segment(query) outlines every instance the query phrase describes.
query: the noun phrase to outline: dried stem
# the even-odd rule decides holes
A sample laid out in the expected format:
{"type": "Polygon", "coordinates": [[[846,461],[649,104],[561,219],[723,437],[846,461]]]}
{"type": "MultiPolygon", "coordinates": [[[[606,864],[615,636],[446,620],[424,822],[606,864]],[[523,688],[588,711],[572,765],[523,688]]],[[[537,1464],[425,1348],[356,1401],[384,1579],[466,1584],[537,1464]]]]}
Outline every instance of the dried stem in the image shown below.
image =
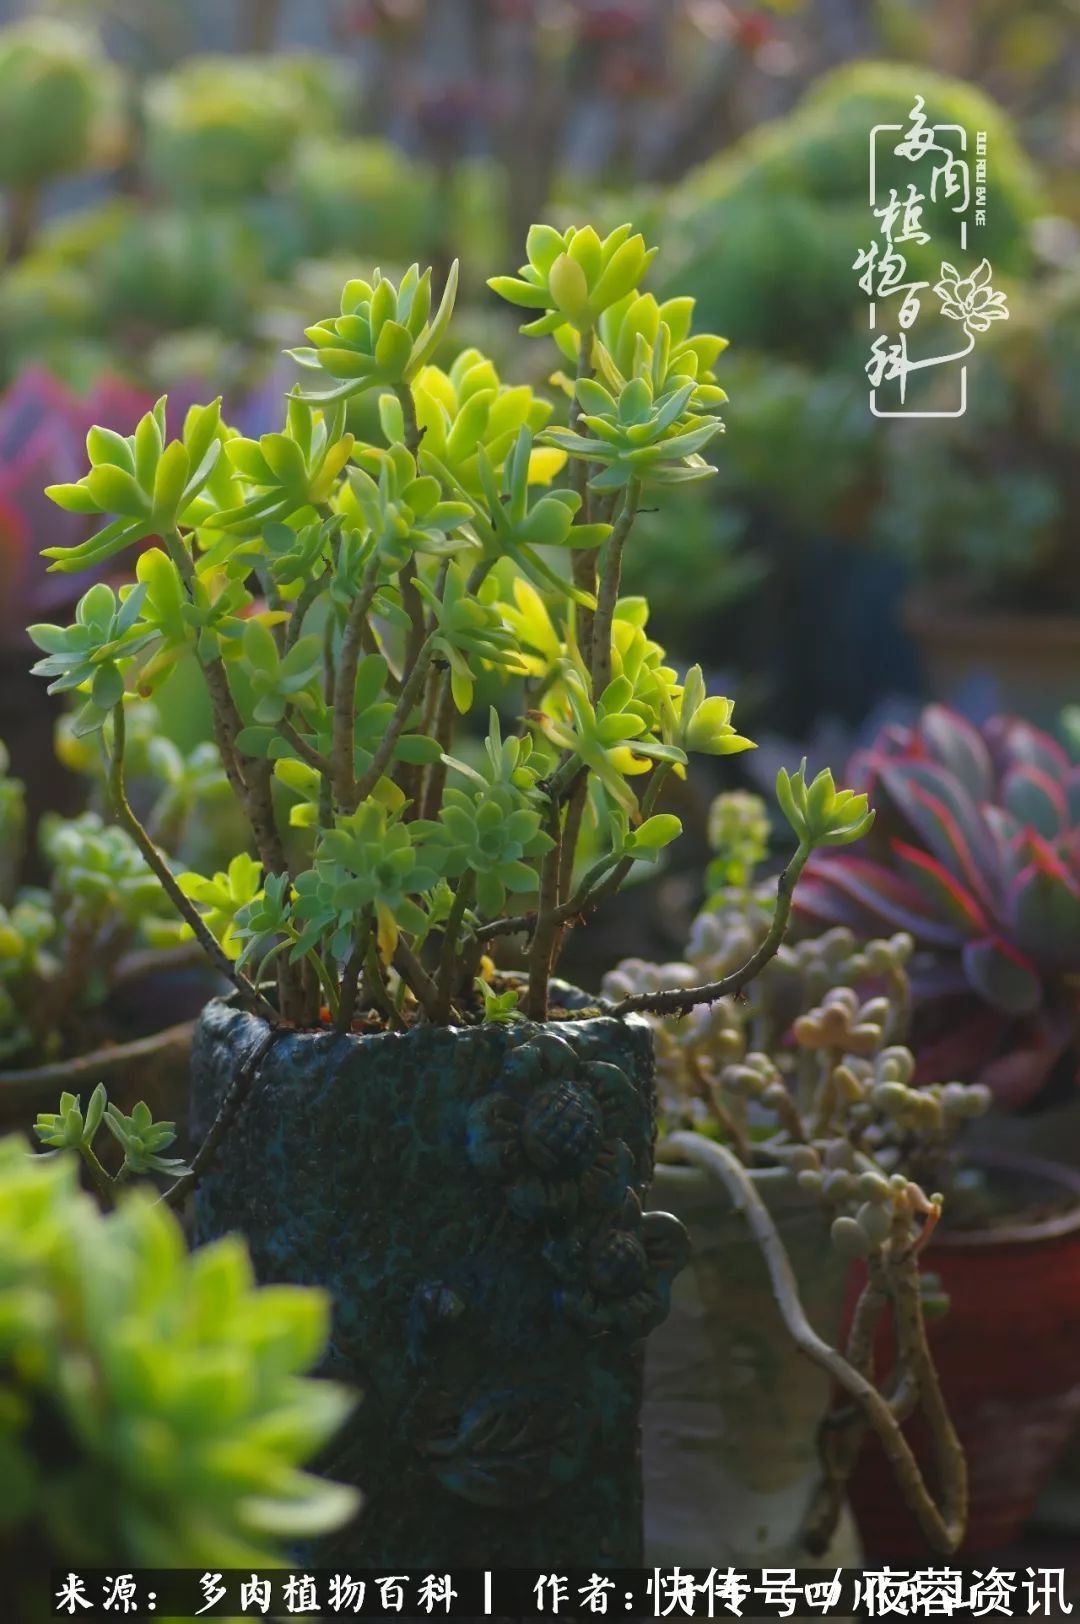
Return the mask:
{"type": "Polygon", "coordinates": [[[735,1211],[743,1215],[768,1267],[773,1293],[787,1329],[798,1350],[821,1369],[852,1398],[881,1443],[904,1498],[931,1546],[946,1555],[955,1552],[964,1536],[967,1510],[967,1482],[964,1456],[946,1412],[928,1350],[920,1306],[917,1267],[912,1256],[897,1263],[898,1338],[919,1386],[921,1404],[934,1436],[936,1461],[942,1482],[942,1505],[935,1501],[887,1400],[864,1374],[815,1332],[804,1312],[791,1264],[772,1219],[749,1173],[729,1149],[699,1134],[679,1131],[669,1136],[663,1143],[665,1159],[684,1159],[723,1183],[735,1211]]]}

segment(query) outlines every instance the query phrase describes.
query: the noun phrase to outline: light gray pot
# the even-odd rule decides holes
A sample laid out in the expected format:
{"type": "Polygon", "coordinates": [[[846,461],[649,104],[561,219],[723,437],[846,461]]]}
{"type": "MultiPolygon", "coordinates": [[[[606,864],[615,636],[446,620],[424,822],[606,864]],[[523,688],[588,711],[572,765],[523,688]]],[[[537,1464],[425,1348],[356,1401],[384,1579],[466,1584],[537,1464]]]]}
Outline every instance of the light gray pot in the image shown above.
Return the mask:
{"type": "MultiPolygon", "coordinates": [[[[830,1403],[829,1379],[795,1349],[775,1302],[764,1260],[721,1183],[696,1168],[659,1164],[648,1204],[678,1216],[691,1235],[691,1260],[673,1284],[669,1317],[647,1344],[643,1418],[646,1562],[654,1566],[857,1566],[861,1555],[852,1519],[846,1509],[830,1549],[816,1560],[799,1550],[799,1536],[818,1477],[816,1436],[830,1403]]],[[[792,1263],[806,1313],[815,1330],[835,1345],[842,1321],[847,1266],[832,1247],[820,1205],[806,1197],[786,1170],[755,1171],[751,1176],[776,1223],[792,1263]]]]}

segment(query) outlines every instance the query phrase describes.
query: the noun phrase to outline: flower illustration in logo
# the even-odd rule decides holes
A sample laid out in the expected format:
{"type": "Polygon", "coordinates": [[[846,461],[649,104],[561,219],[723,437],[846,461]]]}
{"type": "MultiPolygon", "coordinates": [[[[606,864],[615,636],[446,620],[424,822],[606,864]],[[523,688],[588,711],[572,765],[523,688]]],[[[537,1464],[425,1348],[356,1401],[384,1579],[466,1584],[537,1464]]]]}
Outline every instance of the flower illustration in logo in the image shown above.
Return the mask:
{"type": "Polygon", "coordinates": [[[991,266],[985,257],[970,277],[961,279],[957,270],[947,262],[941,263],[941,279],[933,290],[942,301],[941,315],[962,322],[969,336],[987,331],[992,320],[1009,318],[1005,293],[990,288],[991,266]]]}

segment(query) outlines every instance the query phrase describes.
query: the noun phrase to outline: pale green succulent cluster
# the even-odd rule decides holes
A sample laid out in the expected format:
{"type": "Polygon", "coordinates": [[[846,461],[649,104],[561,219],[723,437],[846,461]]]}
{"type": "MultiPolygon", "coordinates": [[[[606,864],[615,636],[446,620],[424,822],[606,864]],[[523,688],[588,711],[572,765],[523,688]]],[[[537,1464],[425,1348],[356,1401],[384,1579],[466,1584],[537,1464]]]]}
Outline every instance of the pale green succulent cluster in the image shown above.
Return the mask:
{"type": "MultiPolygon", "coordinates": [[[[853,933],[840,927],[780,947],[743,991],[682,1015],[650,1016],[655,1035],[662,1124],[667,1132],[690,1128],[730,1145],[749,1167],[788,1167],[805,1191],[823,1201],[836,1243],[847,1255],[865,1257],[889,1244],[906,1244],[912,1222],[939,1205],[962,1124],[989,1108],[989,1091],[975,1084],[918,1085],[907,1039],[910,997],[906,969],[914,944],[905,934],[858,944],[853,933]]],[[[693,923],[685,962],[657,965],[627,959],[605,978],[602,991],[612,1000],[719,981],[750,959],[769,933],[772,907],[764,888],[749,888],[753,867],[740,871],[740,885],[716,893],[693,923]]],[[[711,823],[715,838],[745,854],[761,842],[764,802],[749,796],[718,806],[711,823]]],[[[813,819],[814,786],[792,796],[794,819],[813,819]]],[[[863,815],[842,805],[841,818],[863,815]]]]}
{"type": "MultiPolygon", "coordinates": [[[[0,1499],[0,1561],[12,1581],[56,1567],[267,1567],[284,1562],[288,1540],[337,1527],[357,1511],[356,1493],[306,1473],[302,1466],[337,1429],[354,1402],[337,1386],[305,1375],[324,1349],[329,1306],[320,1292],[292,1287],[256,1288],[243,1242],[232,1237],[189,1255],[177,1219],[143,1193],[129,1195],[117,1211],[105,1217],[79,1188],[74,1157],[33,1155],[17,1136],[0,1142],[0,1451],[5,1489],[0,1499]]],[[[15,1617],[33,1617],[8,1595],[15,1617]]]]}

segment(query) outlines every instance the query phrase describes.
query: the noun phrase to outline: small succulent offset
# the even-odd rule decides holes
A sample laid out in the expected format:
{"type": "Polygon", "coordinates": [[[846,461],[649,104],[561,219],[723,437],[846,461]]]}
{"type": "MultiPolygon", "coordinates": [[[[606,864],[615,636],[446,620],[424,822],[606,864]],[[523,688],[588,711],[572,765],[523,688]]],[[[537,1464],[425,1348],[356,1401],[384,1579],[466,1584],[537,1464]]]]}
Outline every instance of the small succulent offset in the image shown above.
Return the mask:
{"type": "MultiPolygon", "coordinates": [[[[23,1138],[0,1141],[0,1411],[0,1444],[6,1486],[0,1510],[0,1561],[16,1586],[52,1567],[283,1566],[289,1539],[341,1526],[357,1509],[356,1493],[301,1470],[352,1409],[352,1397],[333,1384],[305,1376],[322,1352],[328,1329],[328,1305],[320,1292],[294,1287],[256,1288],[244,1244],[235,1236],[188,1255],[178,1219],[144,1194],[130,1193],[117,1211],[104,1215],[78,1185],[75,1157],[33,1155],[23,1138]]],[[[13,1616],[34,1621],[45,1615],[37,1579],[33,1591],[13,1598],[13,1616]]]]}
{"type": "Polygon", "coordinates": [[[133,1177],[160,1174],[176,1180],[191,1171],[183,1160],[162,1155],[176,1140],[175,1122],[155,1122],[146,1102],[137,1103],[129,1117],[109,1101],[104,1084],[96,1085],[84,1115],[80,1097],[64,1091],[56,1113],[39,1113],[33,1130],[47,1152],[75,1151],[81,1158],[104,1206],[114,1205],[120,1185],[133,1177]],[[107,1128],[123,1154],[118,1173],[110,1175],[95,1152],[94,1143],[102,1126],[107,1128]]]}
{"type": "Polygon", "coordinates": [[[913,937],[912,987],[920,1078],[938,1082],[954,1074],[981,1081],[1008,1108],[1023,1105],[1045,1091],[1054,1076],[1080,1078],[1080,770],[1057,741],[1018,718],[995,717],[979,729],[944,707],[928,706],[913,727],[888,727],[848,766],[851,780],[874,796],[879,822],[866,854],[821,852],[809,862],[795,905],[794,923],[801,932],[841,923],[863,937],[900,929],[913,937]]]}
{"type": "MultiPolygon", "coordinates": [[[[658,804],[669,777],[685,775],[691,754],[727,755],[753,747],[734,727],[730,700],[708,694],[699,668],[680,678],[647,632],[647,605],[620,593],[621,564],[643,493],[711,474],[702,452],[721,430],[713,368],[725,341],[692,332],[692,300],[657,301],[637,286],[655,254],[628,225],[609,235],[539,226],[530,233],[523,277],[492,283],[577,362],[573,380],[560,376],[568,421],[554,423],[555,402],[504,380],[477,349],[445,357],[458,277],[455,264],[436,303],[430,271],[412,265],[397,283],[378,273],[348,282],[338,314],[308,328],[309,347],[294,352],[306,380],[288,396],[282,431],[247,440],[222,422],[219,403],[193,408],[173,439],[162,400],[128,437],[92,431],[88,474],[49,493],[63,509],[100,515],[104,526],[85,545],[48,549],[55,570],[95,567],[150,537],[127,587],[92,586],[69,627],[35,625],[30,633],[46,655],[35,669],[81,701],[77,730],[104,743],[114,810],[182,917],[248,1006],[276,1025],[453,1023],[547,1017],[551,976],[565,929],[617,889],[638,860],[656,861],[681,828],[658,804]],[[223,768],[251,826],[253,851],[219,874],[175,874],[131,806],[126,787],[129,743],[141,703],[192,650],[206,679],[223,768]],[[510,934],[527,938],[529,967],[517,994],[494,978],[493,944],[510,934]],[[365,443],[346,430],[347,401],[363,393],[376,396],[378,431],[365,443]],[[471,711],[487,734],[479,764],[457,730],[471,711]]],[[[782,787],[800,817],[789,888],[815,845],[857,839],[866,823],[866,803],[800,774],[782,787]]]]}
{"type": "MultiPolygon", "coordinates": [[[[779,1235],[746,1174],[752,1169],[785,1168],[824,1210],[834,1246],[847,1258],[867,1261],[868,1280],[843,1357],[820,1342],[803,1347],[858,1401],[859,1426],[830,1449],[820,1503],[811,1520],[812,1538],[820,1538],[838,1511],[844,1478],[854,1464],[858,1436],[868,1423],[895,1445],[898,1418],[867,1380],[873,1327],[888,1303],[897,1310],[899,1369],[926,1407],[946,1461],[944,1512],[938,1510],[918,1475],[904,1467],[901,1486],[930,1538],[951,1547],[962,1524],[962,1459],[928,1370],[917,1259],[936,1227],[953,1173],[957,1133],[991,1103],[986,1087],[950,1082],[918,1087],[909,1039],[911,937],[901,932],[862,943],[844,926],[779,947],[740,998],[726,997],[706,1008],[654,1017],[662,1127],[661,1159],[688,1159],[722,1178],[739,1206],[755,1211],[754,1230],[767,1255],[784,1254],[779,1235]]],[[[706,979],[720,983],[758,950],[773,928],[764,891],[752,885],[752,865],[743,858],[734,888],[715,892],[693,926],[685,962],[660,965],[628,960],[605,978],[604,993],[614,1001],[645,997],[657,1009],[663,996],[706,979]]],[[[765,803],[743,795],[717,801],[710,822],[725,851],[746,854],[765,816],[765,803]]],[[[823,776],[807,789],[788,780],[778,797],[795,827],[811,825],[828,796],[823,776]]],[[[776,1291],[789,1326],[801,1336],[800,1309],[791,1276],[776,1291]]]]}
{"type": "MultiPolygon", "coordinates": [[[[39,831],[42,854],[51,869],[48,887],[20,885],[26,826],[23,785],[7,774],[6,753],[0,745],[0,1027],[0,1061],[33,1064],[87,1050],[98,1037],[106,1038],[109,999],[124,986],[185,952],[183,944],[190,931],[176,915],[131,835],[91,811],[71,819],[46,816],[39,831]]],[[[157,782],[157,795],[148,817],[148,828],[172,851],[182,837],[196,800],[215,795],[222,774],[215,752],[198,749],[187,758],[164,740],[141,741],[134,754],[141,774],[157,782]]]]}

